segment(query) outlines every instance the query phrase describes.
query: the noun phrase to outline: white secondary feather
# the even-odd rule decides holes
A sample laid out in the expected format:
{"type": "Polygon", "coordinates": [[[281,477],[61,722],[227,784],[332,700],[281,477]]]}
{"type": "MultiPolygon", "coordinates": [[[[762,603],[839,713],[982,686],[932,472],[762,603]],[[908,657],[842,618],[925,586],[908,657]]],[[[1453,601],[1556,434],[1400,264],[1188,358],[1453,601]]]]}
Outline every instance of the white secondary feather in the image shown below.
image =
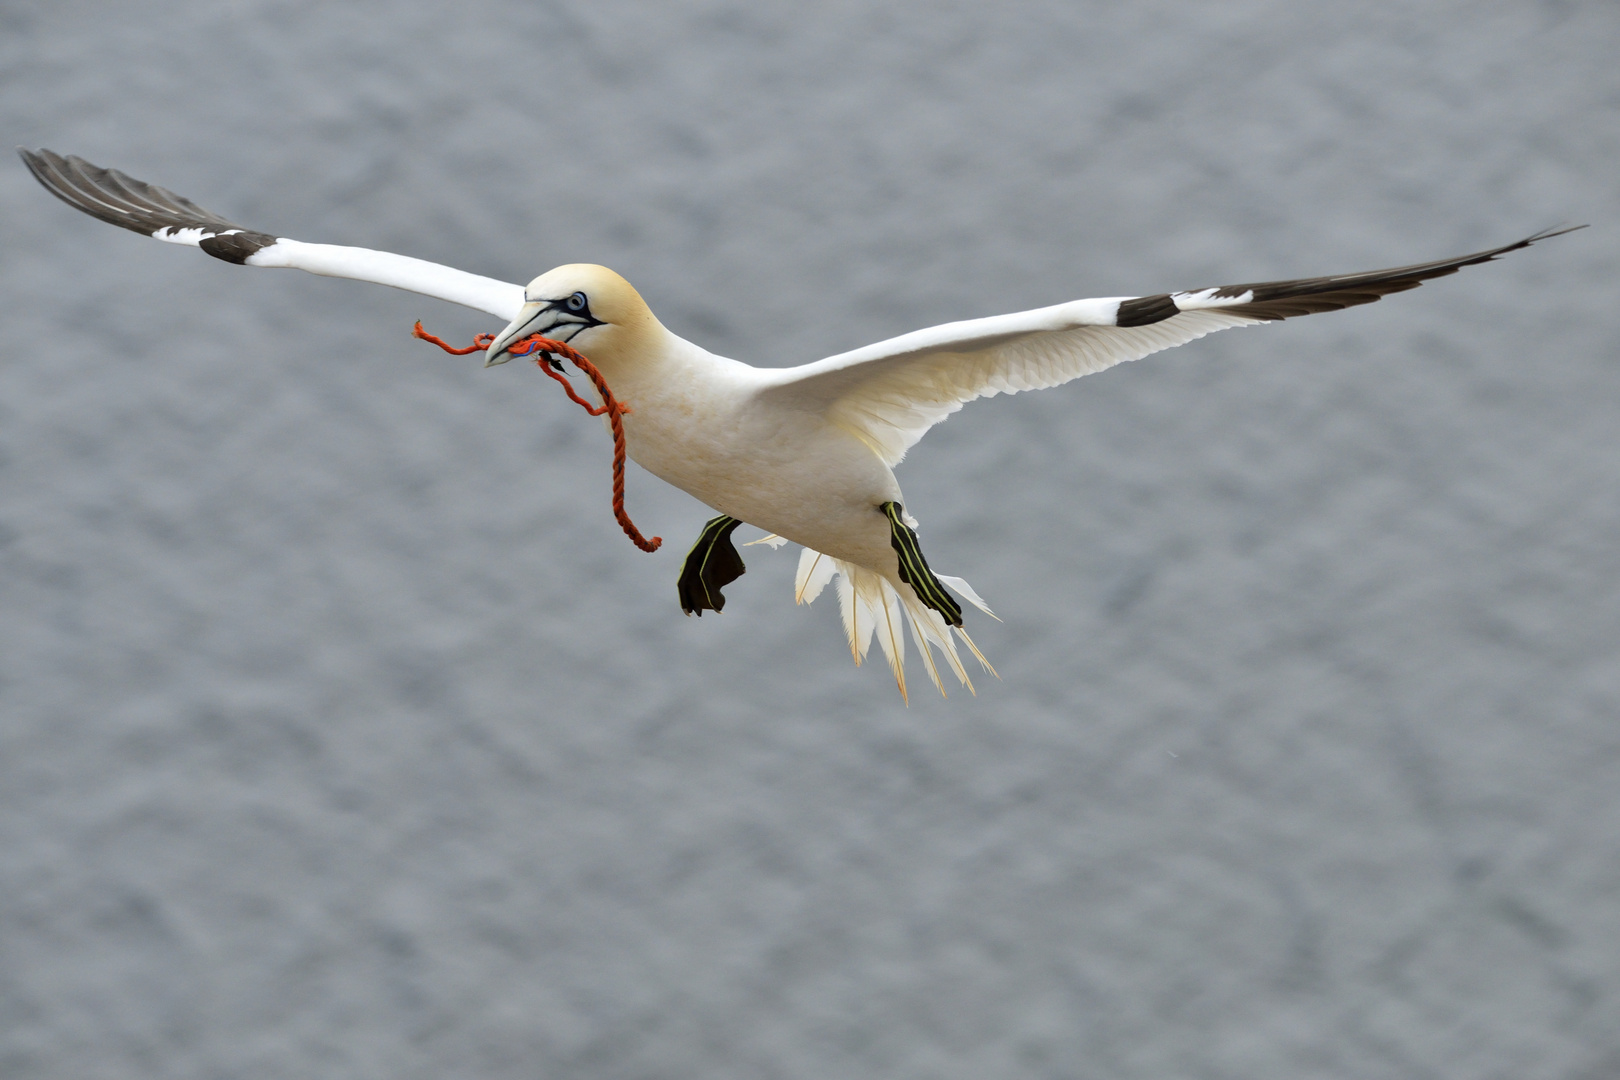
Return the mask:
{"type": "Polygon", "coordinates": [[[1250,302],[1254,296],[1253,290],[1247,290],[1235,296],[1223,297],[1217,294],[1221,291],[1217,286],[1189,292],[1179,292],[1171,294],[1174,303],[1183,312],[1191,310],[1230,307],[1250,302]]]}
{"type": "Polygon", "coordinates": [[[186,228],[167,226],[149,233],[153,238],[163,242],[198,247],[203,239],[214,236],[239,234],[245,231],[240,229],[222,229],[205,227],[194,227],[186,228]]]}
{"type": "Polygon", "coordinates": [[[280,237],[276,242],[257,251],[245,259],[248,266],[300,269],[320,275],[376,283],[422,294],[490,313],[507,322],[516,317],[524,302],[524,287],[412,257],[364,248],[302,242],[280,237]]]}
{"type": "Polygon", "coordinates": [[[1226,329],[1264,321],[1211,308],[1185,312],[1149,325],[1123,328],[1113,325],[1121,298],[1088,299],[1014,314],[940,325],[798,367],[771,372],[763,396],[787,406],[818,411],[858,436],[892,468],[930,428],[976,398],[1050,387],[1226,329]]]}

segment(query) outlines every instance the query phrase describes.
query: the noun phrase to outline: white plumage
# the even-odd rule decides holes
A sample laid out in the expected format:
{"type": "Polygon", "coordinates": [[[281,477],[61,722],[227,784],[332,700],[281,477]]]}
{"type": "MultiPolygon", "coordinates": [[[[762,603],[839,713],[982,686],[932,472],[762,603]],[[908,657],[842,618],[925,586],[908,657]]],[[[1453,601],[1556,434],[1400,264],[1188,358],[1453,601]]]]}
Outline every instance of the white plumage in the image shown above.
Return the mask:
{"type": "Polygon", "coordinates": [[[45,151],[21,153],[38,180],[64,201],[102,220],[243,265],[288,268],[394,286],[488,312],[508,322],[486,351],[486,364],[509,360],[508,347],[536,333],[568,343],[588,357],[630,412],[623,419],[627,451],[642,466],[724,514],[709,525],[682,573],[680,593],[688,614],[724,606],[718,589],[742,571],[726,527],[743,521],[804,546],[793,591],[797,602],[810,603],[835,581],[844,628],[857,664],[877,639],[904,696],[906,626],[934,685],[944,692],[940,664],[971,689],[957,640],[990,669],[961,626],[960,610],[945,588],[987,613],[991,611],[963,580],[934,573],[923,558],[893,468],[930,428],[975,398],[1051,387],[1224,329],[1366,303],[1569,230],[1550,230],[1499,248],[1447,260],[1360,274],[1217,287],[1140,297],[1085,299],[1024,312],[938,325],[795,368],[761,369],[713,354],[663,328],[630,283],[603,267],[579,263],[550,270],[523,287],[384,251],[299,242],[242,228],[172,193],[117,172],[45,151]],[[729,575],[710,557],[722,547],[736,567],[729,575]]]}
{"type": "Polygon", "coordinates": [[[247,265],[270,268],[294,268],[325,276],[367,281],[428,295],[489,313],[509,322],[524,304],[523,287],[414,258],[357,247],[306,243],[281,238],[244,259],[247,265]]]}

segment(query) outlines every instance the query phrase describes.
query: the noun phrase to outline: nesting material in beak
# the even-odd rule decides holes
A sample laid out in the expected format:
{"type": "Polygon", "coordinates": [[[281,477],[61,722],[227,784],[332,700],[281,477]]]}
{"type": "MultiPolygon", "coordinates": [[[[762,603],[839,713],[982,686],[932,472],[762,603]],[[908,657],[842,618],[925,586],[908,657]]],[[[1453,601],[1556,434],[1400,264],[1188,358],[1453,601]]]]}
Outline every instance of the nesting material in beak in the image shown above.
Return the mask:
{"type": "Polygon", "coordinates": [[[516,316],[494,339],[486,351],[485,368],[507,362],[513,357],[506,351],[510,345],[535,332],[543,332],[544,328],[538,325],[542,320],[543,314],[549,310],[549,305],[543,303],[527,302],[516,316]]]}

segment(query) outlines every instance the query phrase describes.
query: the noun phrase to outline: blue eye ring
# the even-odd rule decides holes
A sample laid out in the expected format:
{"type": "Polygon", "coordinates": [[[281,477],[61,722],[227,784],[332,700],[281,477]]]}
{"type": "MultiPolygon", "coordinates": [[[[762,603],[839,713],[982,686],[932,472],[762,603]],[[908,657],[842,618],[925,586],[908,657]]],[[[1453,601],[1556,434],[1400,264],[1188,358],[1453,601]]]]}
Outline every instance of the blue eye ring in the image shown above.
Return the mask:
{"type": "Polygon", "coordinates": [[[583,311],[587,308],[588,302],[586,295],[582,292],[577,291],[567,298],[566,303],[567,308],[572,312],[579,312],[583,311]]]}

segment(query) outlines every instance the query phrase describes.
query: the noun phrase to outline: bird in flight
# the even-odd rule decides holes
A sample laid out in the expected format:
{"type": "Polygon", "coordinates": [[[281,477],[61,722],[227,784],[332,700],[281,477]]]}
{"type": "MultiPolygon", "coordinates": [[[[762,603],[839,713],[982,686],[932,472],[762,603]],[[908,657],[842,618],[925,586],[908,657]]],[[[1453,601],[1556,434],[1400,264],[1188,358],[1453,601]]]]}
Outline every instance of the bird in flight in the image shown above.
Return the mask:
{"type": "Polygon", "coordinates": [[[965,632],[961,599],[989,614],[990,610],[965,581],[932,570],[892,469],[931,427],[976,398],[1051,387],[1222,330],[1369,303],[1573,229],[1549,229],[1508,245],[1454,258],[1364,273],[1200,288],[1145,296],[1082,299],[1033,310],[934,326],[796,367],[766,370],[716,355],[666,330],[629,282],[602,265],[557,266],[523,287],[401,255],[360,248],[302,242],[241,227],[179,195],[74,156],[19,150],[36,179],[63,201],[102,221],[245,266],[291,268],[396,287],[485,311],[507,323],[485,346],[486,365],[505,363],[535,334],[585,355],[622,406],[622,445],[636,463],[716,510],[686,557],[676,588],[687,615],[724,608],[722,589],[745,571],[731,535],[744,522],[768,533],[761,542],[801,544],[794,599],[809,603],[834,581],[851,653],[859,665],[875,636],[905,696],[904,631],[907,624],[933,684],[943,693],[941,663],[970,691],[973,685],[956,646],[958,638],[988,670],[990,666],[965,632]]]}

